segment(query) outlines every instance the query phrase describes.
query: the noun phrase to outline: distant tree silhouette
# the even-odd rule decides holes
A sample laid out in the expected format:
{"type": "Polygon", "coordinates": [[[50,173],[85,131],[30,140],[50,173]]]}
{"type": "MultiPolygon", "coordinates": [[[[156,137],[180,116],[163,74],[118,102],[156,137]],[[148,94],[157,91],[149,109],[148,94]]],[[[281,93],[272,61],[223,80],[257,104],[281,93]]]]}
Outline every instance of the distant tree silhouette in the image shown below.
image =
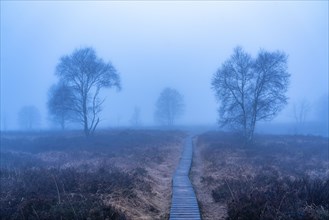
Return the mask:
{"type": "Polygon", "coordinates": [[[305,124],[308,114],[310,113],[311,107],[310,103],[305,99],[304,99],[297,103],[294,103],[293,108],[293,114],[295,121],[295,133],[297,134],[303,132],[304,126],[305,128],[305,124]]]}
{"type": "Polygon", "coordinates": [[[254,59],[240,47],[236,47],[232,56],[224,62],[215,74],[212,80],[212,88],[215,92],[216,97],[220,104],[219,111],[219,124],[222,126],[229,126],[242,132],[246,143],[247,144],[253,141],[253,138],[256,122],[262,120],[272,120],[277,114],[287,104],[287,98],[285,94],[287,90],[290,76],[287,70],[287,55],[283,52],[278,51],[274,52],[269,52],[264,50],[260,50],[256,59],[254,59]]]}
{"type": "Polygon", "coordinates": [[[320,134],[325,135],[323,136],[328,136],[329,132],[329,93],[321,95],[316,101],[314,107],[315,121],[320,124],[319,125],[320,134]]]}
{"type": "Polygon", "coordinates": [[[136,107],[135,106],[134,111],[130,120],[130,122],[133,127],[137,127],[141,125],[140,112],[140,108],[136,107]]]}
{"type": "Polygon", "coordinates": [[[59,82],[58,84],[52,86],[49,91],[48,101],[47,105],[49,114],[50,114],[52,120],[58,123],[61,127],[64,130],[68,121],[73,120],[74,120],[75,115],[74,114],[74,109],[72,108],[72,104],[74,101],[75,96],[74,95],[72,88],[68,86],[63,82],[59,82]]]}
{"type": "Polygon", "coordinates": [[[325,123],[328,123],[329,111],[329,94],[324,94],[320,96],[316,102],[316,114],[317,118],[316,119],[325,123]]]}
{"type": "Polygon", "coordinates": [[[165,88],[161,93],[156,103],[156,106],[155,117],[157,121],[164,125],[170,126],[174,125],[175,122],[177,118],[178,118],[183,114],[184,110],[184,102],[183,97],[177,90],[170,88],[165,88]]]}
{"type": "Polygon", "coordinates": [[[39,126],[41,119],[40,113],[38,109],[34,106],[25,106],[21,108],[18,114],[18,120],[20,125],[22,129],[27,130],[31,130],[37,128],[37,126],[39,126]]]}
{"type": "Polygon", "coordinates": [[[88,136],[93,133],[100,121],[99,115],[102,110],[102,105],[104,100],[99,97],[100,90],[103,88],[110,88],[115,87],[119,90],[121,88],[120,77],[116,70],[110,62],[105,62],[101,59],[97,57],[93,48],[82,48],[74,51],[71,55],[63,56],[56,68],[56,74],[61,82],[64,82],[69,87],[73,94],[73,99],[71,99],[71,108],[74,113],[75,118],[83,125],[85,135],[88,136]]]}

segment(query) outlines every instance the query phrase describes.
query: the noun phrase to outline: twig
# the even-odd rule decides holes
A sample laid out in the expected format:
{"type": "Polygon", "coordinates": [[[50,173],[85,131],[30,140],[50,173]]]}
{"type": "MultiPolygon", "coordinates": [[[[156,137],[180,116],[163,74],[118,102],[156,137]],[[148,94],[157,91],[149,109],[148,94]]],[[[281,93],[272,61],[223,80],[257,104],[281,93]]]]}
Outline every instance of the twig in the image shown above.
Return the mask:
{"type": "Polygon", "coordinates": [[[33,205],[31,206],[34,213],[37,217],[38,220],[40,219],[39,215],[37,213],[33,205]]]}
{"type": "Polygon", "coordinates": [[[263,213],[264,215],[265,210],[267,207],[268,201],[266,201],[266,202],[263,209],[262,210],[260,216],[261,220],[263,217],[263,213]]]}
{"type": "Polygon", "coordinates": [[[282,198],[280,202],[279,206],[277,210],[276,217],[278,214],[279,211],[280,213],[281,206],[285,198],[287,193],[285,193],[282,198]]]}
{"type": "Polygon", "coordinates": [[[231,189],[227,181],[226,180],[225,178],[224,180],[230,192],[232,199],[235,200],[235,198],[231,189]]]}
{"type": "Polygon", "coordinates": [[[70,206],[73,212],[76,219],[78,219],[78,217],[74,208],[72,204],[68,195],[65,190],[64,183],[62,185],[63,191],[67,198],[70,206]]]}
{"type": "Polygon", "coordinates": [[[57,182],[54,176],[52,176],[56,186],[58,198],[58,204],[62,203],[61,202],[60,194],[57,182]]]}
{"type": "Polygon", "coordinates": [[[25,216],[23,211],[22,208],[20,208],[21,214],[23,218],[24,220],[25,218],[25,216]]]}

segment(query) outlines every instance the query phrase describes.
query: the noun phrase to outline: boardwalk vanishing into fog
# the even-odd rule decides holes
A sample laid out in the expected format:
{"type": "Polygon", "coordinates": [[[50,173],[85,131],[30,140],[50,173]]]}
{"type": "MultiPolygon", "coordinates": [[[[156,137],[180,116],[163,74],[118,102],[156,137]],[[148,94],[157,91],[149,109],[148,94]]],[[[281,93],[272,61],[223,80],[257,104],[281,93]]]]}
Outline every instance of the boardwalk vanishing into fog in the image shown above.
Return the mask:
{"type": "Polygon", "coordinates": [[[188,177],[191,165],[193,152],[191,136],[186,140],[183,153],[176,171],[173,177],[172,192],[172,202],[170,212],[170,220],[178,220],[183,219],[196,220],[200,219],[200,213],[197,201],[194,190],[190,181],[189,177],[188,177]]]}

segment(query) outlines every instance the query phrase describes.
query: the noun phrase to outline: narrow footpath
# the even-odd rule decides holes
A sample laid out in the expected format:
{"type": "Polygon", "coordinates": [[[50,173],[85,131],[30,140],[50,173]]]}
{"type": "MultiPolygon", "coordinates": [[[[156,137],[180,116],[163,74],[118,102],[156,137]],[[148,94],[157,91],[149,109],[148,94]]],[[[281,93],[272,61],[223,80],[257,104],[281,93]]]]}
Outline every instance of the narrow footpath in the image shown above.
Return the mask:
{"type": "Polygon", "coordinates": [[[193,150],[192,143],[192,138],[188,137],[185,142],[184,150],[182,155],[177,169],[173,177],[172,192],[172,202],[170,212],[170,220],[179,220],[184,219],[195,220],[199,220],[201,219],[198,205],[194,190],[190,181],[189,177],[188,177],[192,161],[193,150]]]}

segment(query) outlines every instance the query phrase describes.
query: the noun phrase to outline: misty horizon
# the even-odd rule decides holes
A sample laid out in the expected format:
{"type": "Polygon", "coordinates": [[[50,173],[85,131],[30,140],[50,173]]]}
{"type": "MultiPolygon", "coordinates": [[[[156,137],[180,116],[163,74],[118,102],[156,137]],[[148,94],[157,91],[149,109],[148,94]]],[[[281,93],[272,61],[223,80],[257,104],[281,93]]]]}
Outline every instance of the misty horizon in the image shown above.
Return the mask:
{"type": "MultiPolygon", "coordinates": [[[[61,57],[71,54],[76,48],[93,47],[100,58],[107,62],[111,62],[121,76],[122,90],[104,89],[101,93],[102,98],[106,98],[101,116],[100,128],[123,126],[131,126],[130,121],[136,107],[140,109],[141,126],[157,126],[154,116],[157,98],[165,87],[173,88],[180,92],[184,98],[185,110],[177,125],[207,125],[216,126],[218,118],[218,105],[211,87],[211,81],[214,74],[223,62],[229,58],[236,46],[241,46],[255,58],[260,49],[271,51],[284,51],[288,56],[288,71],[291,75],[290,84],[287,94],[288,104],[273,121],[277,123],[294,123],[293,107],[306,100],[310,107],[306,122],[315,122],[328,119],[327,113],[319,110],[322,102],[328,98],[328,2],[228,2],[224,1],[216,2],[18,2],[1,1],[1,130],[19,130],[18,113],[23,106],[34,106],[39,110],[41,119],[38,129],[49,129],[55,127],[49,119],[47,104],[49,89],[56,82],[55,69],[61,57]]],[[[77,126],[71,124],[71,129],[77,126]]]]}

